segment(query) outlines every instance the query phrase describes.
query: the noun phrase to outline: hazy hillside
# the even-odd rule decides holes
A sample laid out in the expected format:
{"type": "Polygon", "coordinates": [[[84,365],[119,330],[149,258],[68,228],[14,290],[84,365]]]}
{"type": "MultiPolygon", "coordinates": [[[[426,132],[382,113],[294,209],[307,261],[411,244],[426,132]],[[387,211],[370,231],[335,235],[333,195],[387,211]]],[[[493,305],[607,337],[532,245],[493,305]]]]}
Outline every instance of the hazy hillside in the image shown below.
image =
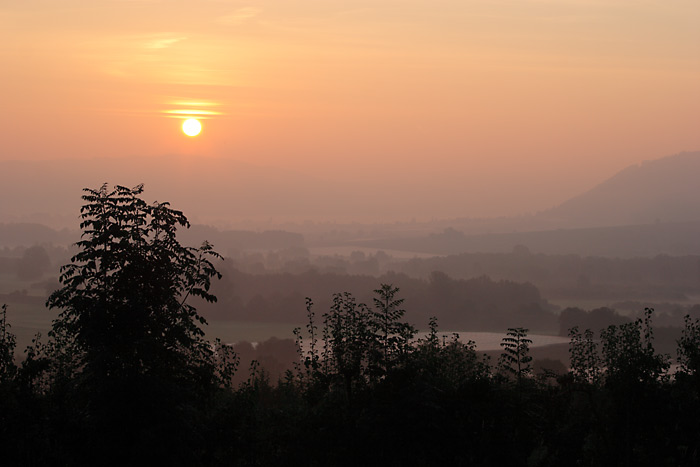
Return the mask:
{"type": "MultiPolygon", "coordinates": [[[[697,182],[697,176],[700,172],[700,151],[682,153],[630,166],[583,193],[559,204],[554,200],[555,207],[533,214],[507,217],[435,219],[428,223],[373,226],[374,235],[367,235],[360,243],[388,249],[407,249],[412,251],[446,254],[468,251],[510,251],[515,244],[526,244],[538,252],[628,256],[664,254],[694,254],[699,251],[694,239],[700,224],[700,186],[697,182]]],[[[339,231],[344,227],[336,226],[339,231]]]]}
{"type": "Polygon", "coordinates": [[[585,193],[571,199],[552,209],[539,213],[535,218],[549,225],[554,224],[561,228],[611,226],[652,223],[657,222],[679,222],[700,220],[700,185],[697,178],[700,173],[700,152],[685,152],[679,154],[630,166],[585,193]]]}
{"type": "Polygon", "coordinates": [[[354,245],[435,254],[453,254],[465,252],[508,252],[518,245],[523,245],[538,253],[559,254],[573,253],[583,255],[614,256],[618,257],[651,256],[659,254],[683,255],[700,253],[700,246],[697,241],[700,230],[700,184],[696,183],[700,170],[700,152],[686,152],[679,154],[630,166],[586,192],[551,209],[529,216],[489,219],[459,219],[434,223],[434,233],[416,235],[412,238],[394,236],[357,240],[354,245]]]}

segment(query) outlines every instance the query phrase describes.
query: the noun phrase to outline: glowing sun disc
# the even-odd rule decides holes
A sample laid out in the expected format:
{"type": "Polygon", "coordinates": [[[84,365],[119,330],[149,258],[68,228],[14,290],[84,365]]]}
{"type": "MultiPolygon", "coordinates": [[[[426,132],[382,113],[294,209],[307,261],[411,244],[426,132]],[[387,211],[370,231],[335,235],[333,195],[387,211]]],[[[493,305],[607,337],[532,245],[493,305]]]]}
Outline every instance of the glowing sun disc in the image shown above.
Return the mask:
{"type": "Polygon", "coordinates": [[[182,130],[186,135],[191,136],[197,136],[201,131],[201,123],[197,119],[191,118],[185,120],[182,125],[182,130]]]}

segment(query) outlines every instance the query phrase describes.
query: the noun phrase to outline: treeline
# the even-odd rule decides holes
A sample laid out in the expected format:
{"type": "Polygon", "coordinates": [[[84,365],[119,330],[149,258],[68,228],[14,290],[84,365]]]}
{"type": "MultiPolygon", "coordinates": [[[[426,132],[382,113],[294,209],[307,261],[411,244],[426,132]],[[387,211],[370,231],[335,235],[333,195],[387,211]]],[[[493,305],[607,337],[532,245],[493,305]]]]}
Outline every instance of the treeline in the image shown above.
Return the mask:
{"type": "MultiPolygon", "coordinates": [[[[692,466],[700,462],[700,320],[688,319],[677,348],[677,369],[670,372],[670,356],[655,352],[650,309],[643,319],[606,328],[599,335],[574,328],[570,331],[570,371],[534,373],[526,328],[511,328],[503,339],[501,357],[495,362],[476,350],[473,343],[441,338],[436,320],[431,320],[428,337],[414,341],[415,329],[405,321],[398,289],[384,284],[376,290],[372,307],[361,304],[349,293],[334,295],[331,307],[317,318],[313,303],[307,299],[308,325],[297,332],[297,364],[284,377],[272,382],[260,363],[236,370],[239,358],[220,346],[212,355],[214,381],[197,372],[166,376],[170,363],[151,360],[159,377],[103,373],[99,379],[92,372],[104,362],[76,359],[76,349],[60,339],[31,345],[21,366],[12,359],[13,336],[3,313],[0,318],[0,443],[4,465],[306,465],[417,465],[540,466],[571,465],[594,466],[692,466]]],[[[209,367],[194,356],[185,365],[200,372],[209,367]]]]}
{"type": "MultiPolygon", "coordinates": [[[[687,255],[698,255],[700,251],[696,239],[700,233],[700,224],[697,220],[685,222],[656,222],[649,224],[634,223],[622,226],[562,229],[546,230],[549,221],[541,217],[532,217],[529,222],[524,218],[519,219],[525,223],[504,219],[486,221],[490,225],[468,222],[462,226],[467,230],[477,229],[483,232],[499,231],[504,233],[490,233],[468,234],[449,226],[443,232],[430,234],[421,237],[391,236],[386,235],[353,242],[357,247],[401,250],[438,255],[452,255],[468,252],[508,252],[515,245],[526,245],[534,251],[555,255],[573,253],[584,256],[621,257],[646,257],[665,253],[678,256],[687,255]]],[[[452,224],[459,226],[459,220],[452,224]]]]}
{"type": "MultiPolygon", "coordinates": [[[[372,276],[323,273],[311,270],[296,274],[250,274],[239,271],[227,261],[217,264],[224,276],[211,286],[218,299],[216,304],[202,303],[199,307],[205,317],[220,320],[245,320],[275,322],[302,323],[305,318],[299,304],[304,303],[304,296],[328,297],[339,290],[345,290],[354,294],[360,301],[370,302],[373,297],[366,291],[371,291],[377,282],[401,284],[402,294],[410,306],[407,317],[414,322],[425,322],[429,316],[436,316],[445,328],[479,331],[500,331],[510,326],[523,326],[543,332],[557,332],[557,316],[551,312],[552,308],[532,284],[504,280],[494,281],[485,276],[464,280],[453,279],[441,272],[433,272],[427,280],[413,279],[401,274],[388,273],[377,278],[372,276]]],[[[331,305],[328,298],[318,303],[323,309],[331,305]]]]}
{"type": "Polygon", "coordinates": [[[497,279],[533,282],[547,297],[588,298],[622,300],[631,297],[638,299],[683,299],[700,291],[700,256],[685,256],[675,257],[663,255],[647,258],[627,258],[582,257],[578,255],[557,255],[531,254],[527,248],[519,246],[510,253],[467,253],[451,256],[409,260],[403,263],[397,262],[393,266],[397,272],[402,272],[412,277],[428,277],[436,269],[456,278],[467,278],[484,275],[497,279]]]}
{"type": "MultiPolygon", "coordinates": [[[[53,272],[52,267],[52,260],[47,249],[54,253],[56,248],[47,247],[39,245],[35,245],[27,248],[21,247],[0,249],[0,275],[7,275],[21,281],[28,281],[37,280],[43,277],[46,273],[53,272]]],[[[65,249],[58,249],[63,253],[62,257],[68,256],[65,249]]]]}

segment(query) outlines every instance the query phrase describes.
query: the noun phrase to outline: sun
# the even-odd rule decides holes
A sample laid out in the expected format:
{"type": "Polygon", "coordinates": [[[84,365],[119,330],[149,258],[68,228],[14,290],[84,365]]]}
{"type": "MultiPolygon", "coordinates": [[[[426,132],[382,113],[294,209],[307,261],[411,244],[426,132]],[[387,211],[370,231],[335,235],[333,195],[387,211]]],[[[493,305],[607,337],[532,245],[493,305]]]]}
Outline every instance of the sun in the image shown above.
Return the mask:
{"type": "Polygon", "coordinates": [[[200,133],[202,128],[201,124],[198,120],[193,118],[189,118],[184,121],[182,125],[182,131],[187,135],[192,137],[196,136],[200,133]]]}

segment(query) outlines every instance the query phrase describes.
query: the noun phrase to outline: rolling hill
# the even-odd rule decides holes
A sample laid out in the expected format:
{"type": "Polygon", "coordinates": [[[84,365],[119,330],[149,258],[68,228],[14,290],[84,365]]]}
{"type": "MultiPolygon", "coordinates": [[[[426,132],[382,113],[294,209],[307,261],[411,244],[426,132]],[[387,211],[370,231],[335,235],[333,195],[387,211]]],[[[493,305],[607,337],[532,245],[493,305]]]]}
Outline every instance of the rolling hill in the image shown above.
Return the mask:
{"type": "Polygon", "coordinates": [[[560,228],[594,227],[676,222],[700,221],[700,184],[697,179],[700,174],[700,151],[696,152],[686,152],[656,160],[646,161],[626,168],[588,191],[565,202],[554,208],[538,213],[534,220],[539,221],[548,226],[560,228]]]}

